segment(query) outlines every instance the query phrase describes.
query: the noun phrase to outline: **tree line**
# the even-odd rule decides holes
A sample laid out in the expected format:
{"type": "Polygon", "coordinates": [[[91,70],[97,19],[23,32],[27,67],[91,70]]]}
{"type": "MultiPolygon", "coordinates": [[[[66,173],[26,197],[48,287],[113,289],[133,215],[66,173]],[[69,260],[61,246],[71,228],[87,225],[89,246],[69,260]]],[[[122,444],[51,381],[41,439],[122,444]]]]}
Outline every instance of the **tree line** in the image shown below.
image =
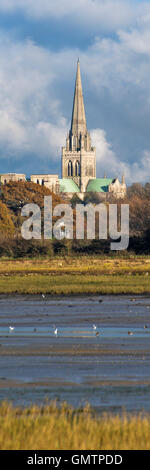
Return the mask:
{"type": "MultiPolygon", "coordinates": [[[[17,258],[24,257],[49,256],[51,257],[57,255],[93,254],[110,253],[110,240],[87,240],[85,235],[85,240],[58,240],[54,239],[50,240],[34,240],[26,241],[21,236],[21,228],[23,221],[21,214],[21,208],[28,203],[34,203],[39,205],[42,211],[44,204],[44,196],[52,195],[53,207],[58,204],[69,202],[74,210],[77,203],[81,203],[85,205],[90,202],[97,205],[100,201],[98,193],[88,193],[82,202],[75,193],[72,200],[65,201],[61,194],[56,195],[51,193],[49,189],[31,182],[11,182],[1,186],[0,191],[0,256],[5,256],[17,258]]],[[[129,204],[130,224],[129,230],[130,236],[128,251],[137,254],[150,254],[150,182],[143,185],[139,183],[133,183],[127,190],[127,194],[125,200],[111,200],[105,204],[117,203],[118,207],[123,203],[129,204]]],[[[86,232],[86,221],[85,223],[85,234],[86,232]]]]}

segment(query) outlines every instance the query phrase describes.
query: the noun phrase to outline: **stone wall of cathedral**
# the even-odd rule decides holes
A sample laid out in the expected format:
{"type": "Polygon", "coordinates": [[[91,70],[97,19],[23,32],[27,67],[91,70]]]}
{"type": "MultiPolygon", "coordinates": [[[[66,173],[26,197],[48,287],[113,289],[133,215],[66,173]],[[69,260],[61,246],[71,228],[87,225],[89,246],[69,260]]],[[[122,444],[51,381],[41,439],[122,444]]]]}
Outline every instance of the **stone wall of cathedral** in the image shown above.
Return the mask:
{"type": "Polygon", "coordinates": [[[67,148],[63,147],[62,150],[62,178],[72,178],[81,190],[81,191],[85,192],[89,179],[97,178],[96,177],[96,153],[95,148],[91,148],[90,152],[83,149],[79,151],[72,150],[72,151],[67,150],[67,148]]]}

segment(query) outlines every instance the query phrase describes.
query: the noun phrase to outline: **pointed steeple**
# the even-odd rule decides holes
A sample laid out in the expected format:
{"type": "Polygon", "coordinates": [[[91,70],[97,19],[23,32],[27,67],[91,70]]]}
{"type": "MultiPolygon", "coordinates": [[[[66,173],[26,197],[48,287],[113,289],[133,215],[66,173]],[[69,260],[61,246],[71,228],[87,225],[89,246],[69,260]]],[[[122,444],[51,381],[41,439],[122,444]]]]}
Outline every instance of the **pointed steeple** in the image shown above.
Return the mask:
{"type": "Polygon", "coordinates": [[[81,134],[85,135],[87,130],[85,113],[83,97],[82,88],[79,59],[78,58],[77,67],[75,89],[73,107],[72,115],[71,130],[71,134],[79,137],[80,133],[81,134]]]}
{"type": "Polygon", "coordinates": [[[62,148],[62,178],[66,178],[73,179],[82,193],[85,191],[89,180],[90,179],[96,178],[96,149],[91,144],[91,139],[90,134],[87,129],[85,113],[81,79],[79,58],[78,60],[76,76],[74,97],[72,115],[71,127],[67,136],[66,142],[66,146],[62,148]]]}

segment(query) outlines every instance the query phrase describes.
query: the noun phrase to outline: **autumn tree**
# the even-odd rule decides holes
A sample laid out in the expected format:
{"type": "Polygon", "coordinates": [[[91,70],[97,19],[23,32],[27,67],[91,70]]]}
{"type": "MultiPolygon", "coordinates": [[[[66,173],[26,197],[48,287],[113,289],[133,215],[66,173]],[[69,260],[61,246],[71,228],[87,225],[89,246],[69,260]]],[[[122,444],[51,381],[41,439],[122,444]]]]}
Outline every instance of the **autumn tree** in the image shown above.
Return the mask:
{"type": "Polygon", "coordinates": [[[10,235],[12,235],[14,232],[14,228],[15,230],[14,224],[12,220],[12,215],[10,211],[5,204],[0,201],[0,231],[1,233],[4,232],[10,235]]]}

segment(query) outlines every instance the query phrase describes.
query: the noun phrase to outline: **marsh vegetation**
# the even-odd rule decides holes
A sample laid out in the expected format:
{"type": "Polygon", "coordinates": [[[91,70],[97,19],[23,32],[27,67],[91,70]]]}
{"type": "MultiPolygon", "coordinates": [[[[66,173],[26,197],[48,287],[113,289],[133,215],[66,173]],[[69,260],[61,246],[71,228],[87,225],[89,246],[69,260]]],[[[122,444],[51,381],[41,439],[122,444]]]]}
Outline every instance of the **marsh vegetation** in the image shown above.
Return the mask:
{"type": "Polygon", "coordinates": [[[150,416],[140,414],[136,416],[123,414],[122,416],[113,416],[105,414],[101,415],[97,415],[92,411],[88,405],[83,409],[75,410],[64,403],[58,408],[54,402],[43,407],[34,406],[25,409],[17,408],[13,408],[5,402],[0,405],[0,450],[22,450],[26,449],[31,450],[47,449],[60,450],[75,450],[73,449],[84,450],[100,449],[107,450],[149,450],[150,446],[150,416]]]}

